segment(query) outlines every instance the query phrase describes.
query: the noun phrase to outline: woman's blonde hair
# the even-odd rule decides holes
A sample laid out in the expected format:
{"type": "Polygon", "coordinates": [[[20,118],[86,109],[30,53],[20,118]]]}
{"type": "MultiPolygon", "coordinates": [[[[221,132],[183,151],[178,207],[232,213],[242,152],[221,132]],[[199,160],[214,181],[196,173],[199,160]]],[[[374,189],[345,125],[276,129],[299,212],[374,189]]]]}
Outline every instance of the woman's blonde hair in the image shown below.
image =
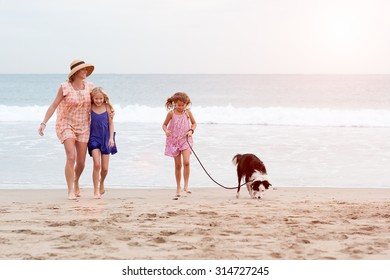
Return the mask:
{"type": "Polygon", "coordinates": [[[114,112],[114,109],[111,103],[108,95],[102,87],[96,87],[92,90],[91,95],[91,103],[93,103],[93,98],[96,94],[101,93],[103,95],[104,101],[108,106],[110,108],[111,112],[114,112]]]}
{"type": "Polygon", "coordinates": [[[174,109],[176,101],[180,101],[182,102],[187,106],[191,104],[192,104],[190,99],[188,95],[186,93],[182,92],[176,92],[175,94],[168,98],[165,104],[165,107],[169,110],[174,109]]]}

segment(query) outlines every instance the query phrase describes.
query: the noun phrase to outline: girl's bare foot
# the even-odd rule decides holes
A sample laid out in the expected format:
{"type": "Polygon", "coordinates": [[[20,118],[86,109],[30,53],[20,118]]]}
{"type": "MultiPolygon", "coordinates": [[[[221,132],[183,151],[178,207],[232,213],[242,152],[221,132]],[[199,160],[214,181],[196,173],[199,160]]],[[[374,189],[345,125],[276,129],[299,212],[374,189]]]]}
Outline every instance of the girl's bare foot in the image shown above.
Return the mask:
{"type": "Polygon", "coordinates": [[[101,199],[101,197],[100,193],[96,193],[95,191],[94,195],[94,199],[101,199]]]}
{"type": "Polygon", "coordinates": [[[192,192],[187,189],[189,188],[183,190],[188,194],[191,194],[192,192]]]}
{"type": "Polygon", "coordinates": [[[75,196],[78,197],[80,197],[80,190],[78,181],[74,181],[75,196]]]}
{"type": "Polygon", "coordinates": [[[102,196],[105,192],[105,188],[104,185],[100,184],[100,188],[99,191],[102,196]]]}

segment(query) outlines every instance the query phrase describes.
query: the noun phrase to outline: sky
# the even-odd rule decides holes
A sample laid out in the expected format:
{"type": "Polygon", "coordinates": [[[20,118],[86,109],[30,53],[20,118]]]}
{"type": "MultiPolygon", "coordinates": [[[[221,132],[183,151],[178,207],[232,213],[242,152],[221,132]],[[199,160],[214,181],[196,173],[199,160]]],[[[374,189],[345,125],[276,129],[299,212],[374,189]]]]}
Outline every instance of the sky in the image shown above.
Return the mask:
{"type": "Polygon", "coordinates": [[[210,74],[214,73],[233,74],[390,74],[390,1],[386,0],[109,0],[0,0],[0,73],[68,73],[70,62],[78,58],[95,65],[95,73],[127,73],[131,74],[156,73],[210,74]]]}

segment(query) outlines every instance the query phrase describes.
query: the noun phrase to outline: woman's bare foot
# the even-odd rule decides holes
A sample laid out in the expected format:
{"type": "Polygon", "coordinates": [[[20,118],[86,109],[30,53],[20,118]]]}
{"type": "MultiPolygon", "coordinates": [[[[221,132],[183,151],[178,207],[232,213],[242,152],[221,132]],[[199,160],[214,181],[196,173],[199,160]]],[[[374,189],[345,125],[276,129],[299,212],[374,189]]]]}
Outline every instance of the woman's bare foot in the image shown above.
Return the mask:
{"type": "Polygon", "coordinates": [[[68,199],[71,200],[77,200],[77,199],[76,195],[72,192],[70,193],[68,193],[68,199]]]}

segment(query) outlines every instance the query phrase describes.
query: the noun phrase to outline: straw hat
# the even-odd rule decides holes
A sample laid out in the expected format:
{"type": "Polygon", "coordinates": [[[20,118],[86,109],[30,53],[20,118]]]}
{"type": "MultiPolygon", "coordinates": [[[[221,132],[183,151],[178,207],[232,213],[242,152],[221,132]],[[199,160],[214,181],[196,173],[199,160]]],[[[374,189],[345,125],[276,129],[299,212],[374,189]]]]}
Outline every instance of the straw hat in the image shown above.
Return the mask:
{"type": "Polygon", "coordinates": [[[84,68],[87,68],[87,78],[94,70],[94,66],[89,64],[86,64],[84,61],[80,60],[75,60],[71,62],[70,66],[70,70],[71,70],[68,76],[69,79],[72,75],[73,75],[78,71],[84,68]]]}

